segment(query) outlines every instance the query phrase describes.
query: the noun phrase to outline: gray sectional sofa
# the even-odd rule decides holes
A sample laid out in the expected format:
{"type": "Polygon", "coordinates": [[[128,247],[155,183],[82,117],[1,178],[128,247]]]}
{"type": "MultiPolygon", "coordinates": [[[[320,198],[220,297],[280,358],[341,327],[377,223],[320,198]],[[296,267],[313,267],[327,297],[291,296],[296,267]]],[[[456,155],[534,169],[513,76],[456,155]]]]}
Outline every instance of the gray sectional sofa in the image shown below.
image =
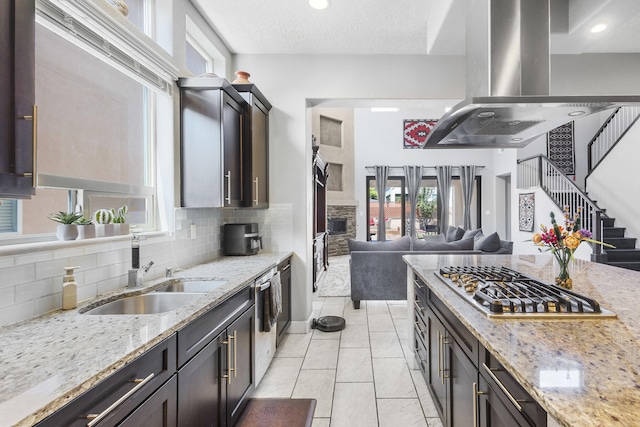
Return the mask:
{"type": "Polygon", "coordinates": [[[401,256],[408,254],[511,254],[513,249],[513,242],[500,240],[496,233],[485,237],[479,229],[466,231],[455,227],[450,227],[447,233],[435,236],[428,236],[424,239],[412,239],[406,236],[394,241],[384,242],[365,242],[349,239],[350,261],[351,298],[355,309],[359,309],[361,300],[406,300],[407,296],[406,286],[407,274],[407,267],[401,256]]]}

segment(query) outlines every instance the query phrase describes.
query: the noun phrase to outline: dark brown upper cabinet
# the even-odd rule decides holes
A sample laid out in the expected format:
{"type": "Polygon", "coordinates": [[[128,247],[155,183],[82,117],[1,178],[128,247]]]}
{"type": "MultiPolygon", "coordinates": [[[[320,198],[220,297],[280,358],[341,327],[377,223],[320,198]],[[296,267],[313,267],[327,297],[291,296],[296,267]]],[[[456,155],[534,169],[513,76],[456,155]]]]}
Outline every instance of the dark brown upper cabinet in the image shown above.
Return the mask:
{"type": "Polygon", "coordinates": [[[219,78],[180,78],[177,84],[180,88],[181,112],[181,207],[239,207],[243,205],[243,129],[247,104],[240,94],[225,79],[219,78]]]}
{"type": "Polygon", "coordinates": [[[36,140],[37,114],[35,104],[35,0],[0,0],[0,179],[0,198],[28,198],[35,194],[36,164],[36,140]]]}
{"type": "Polygon", "coordinates": [[[235,84],[233,85],[248,103],[248,114],[245,122],[243,142],[244,172],[244,206],[248,207],[265,209],[269,207],[269,171],[268,167],[269,163],[268,153],[269,149],[269,112],[272,107],[269,102],[254,84],[235,84]]]}

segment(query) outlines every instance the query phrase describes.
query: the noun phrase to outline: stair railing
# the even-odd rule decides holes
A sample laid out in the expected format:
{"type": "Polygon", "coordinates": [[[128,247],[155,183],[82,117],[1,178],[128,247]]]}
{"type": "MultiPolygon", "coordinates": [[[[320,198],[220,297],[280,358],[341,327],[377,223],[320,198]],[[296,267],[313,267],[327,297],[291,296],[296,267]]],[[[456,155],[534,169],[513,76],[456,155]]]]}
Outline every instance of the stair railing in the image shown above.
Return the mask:
{"type": "Polygon", "coordinates": [[[600,128],[588,145],[588,174],[597,166],[624,135],[631,126],[637,121],[640,116],[640,107],[636,106],[625,106],[621,107],[617,107],[600,128]]]}
{"type": "MultiPolygon", "coordinates": [[[[583,228],[590,230],[595,240],[602,241],[603,233],[603,211],[570,179],[565,175],[544,155],[537,155],[518,161],[518,177],[517,181],[519,189],[539,187],[549,196],[561,210],[567,205],[572,213],[577,213],[580,209],[580,222],[583,228]]],[[[602,245],[594,245],[594,255],[593,259],[597,259],[602,253],[602,245]]]]}

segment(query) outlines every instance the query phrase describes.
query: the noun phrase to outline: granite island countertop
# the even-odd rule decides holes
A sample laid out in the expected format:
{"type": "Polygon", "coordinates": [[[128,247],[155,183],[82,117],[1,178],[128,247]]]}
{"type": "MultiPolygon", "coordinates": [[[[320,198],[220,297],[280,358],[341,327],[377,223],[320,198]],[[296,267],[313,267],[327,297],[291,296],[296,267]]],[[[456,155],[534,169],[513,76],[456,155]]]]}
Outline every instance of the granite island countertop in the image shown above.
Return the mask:
{"type": "Polygon", "coordinates": [[[82,314],[87,308],[105,299],[115,299],[124,294],[140,294],[155,288],[167,278],[160,278],[146,281],[143,289],[124,289],[81,303],[77,309],[65,311],[58,310],[28,321],[0,328],[0,426],[32,426],[172,334],[188,323],[225,299],[265,272],[290,256],[291,252],[279,253],[266,253],[245,257],[225,257],[176,272],[175,278],[181,277],[229,280],[226,284],[176,310],[152,315],[90,315],[82,314]]]}
{"type": "Polygon", "coordinates": [[[640,426],[640,293],[640,272],[579,260],[574,261],[573,290],[598,301],[601,306],[618,314],[614,319],[551,320],[545,319],[490,319],[433,274],[442,265],[493,265],[504,266],[547,282],[553,282],[552,255],[494,255],[488,256],[466,255],[405,255],[404,260],[414,271],[478,339],[492,353],[559,425],[585,427],[596,426],[640,426]]]}

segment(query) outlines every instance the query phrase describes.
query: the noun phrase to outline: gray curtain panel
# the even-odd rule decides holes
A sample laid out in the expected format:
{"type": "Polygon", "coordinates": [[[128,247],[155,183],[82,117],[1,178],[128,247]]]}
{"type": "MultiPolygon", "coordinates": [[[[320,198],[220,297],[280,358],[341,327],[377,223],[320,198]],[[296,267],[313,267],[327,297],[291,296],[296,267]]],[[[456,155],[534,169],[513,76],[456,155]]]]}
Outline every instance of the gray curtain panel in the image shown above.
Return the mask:
{"type": "Polygon", "coordinates": [[[471,206],[476,170],[476,165],[468,165],[466,166],[460,166],[460,178],[462,187],[463,203],[463,228],[467,230],[471,229],[471,206]]]}
{"type": "MultiPolygon", "coordinates": [[[[421,184],[423,169],[422,171],[422,166],[408,166],[404,165],[404,171],[408,193],[408,198],[410,206],[409,225],[409,234],[412,238],[416,236],[416,229],[415,225],[416,217],[416,208],[421,184]]],[[[413,240],[411,240],[411,246],[413,246],[413,240]]]]}
{"type": "Polygon", "coordinates": [[[438,195],[437,193],[438,205],[438,227],[440,233],[445,233],[449,225],[448,222],[449,198],[451,184],[452,166],[436,166],[437,180],[437,187],[438,195]]]}
{"type": "Polygon", "coordinates": [[[386,187],[389,169],[389,166],[375,166],[376,190],[378,194],[379,209],[378,216],[378,220],[377,241],[386,241],[385,218],[384,208],[386,187]]]}

